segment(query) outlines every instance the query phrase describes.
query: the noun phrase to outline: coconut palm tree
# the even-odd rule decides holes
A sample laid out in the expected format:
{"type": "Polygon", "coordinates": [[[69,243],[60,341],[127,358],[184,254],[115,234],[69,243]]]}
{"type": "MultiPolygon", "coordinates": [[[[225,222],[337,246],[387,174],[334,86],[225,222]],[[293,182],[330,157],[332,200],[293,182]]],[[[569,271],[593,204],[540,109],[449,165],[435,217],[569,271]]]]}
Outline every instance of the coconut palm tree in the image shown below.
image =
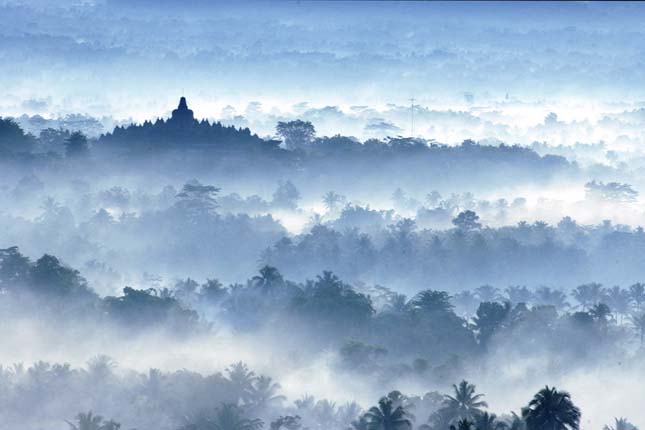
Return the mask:
{"type": "Polygon", "coordinates": [[[444,403],[445,405],[442,409],[446,411],[453,420],[467,418],[471,420],[477,415],[483,413],[482,408],[487,408],[488,404],[482,400],[484,394],[475,394],[475,385],[469,383],[465,380],[463,380],[457,385],[453,385],[454,392],[454,396],[446,395],[444,403]]]}
{"type": "Polygon", "coordinates": [[[253,277],[252,280],[254,284],[260,287],[265,291],[268,291],[275,287],[280,285],[284,282],[282,276],[277,268],[268,265],[264,265],[259,271],[259,275],[253,277]]]}
{"type": "Polygon", "coordinates": [[[534,298],[534,293],[525,286],[519,286],[511,286],[505,289],[506,296],[510,302],[514,305],[519,303],[523,303],[528,304],[532,302],[534,298]]]}
{"type": "Polygon", "coordinates": [[[522,409],[522,416],[526,423],[527,430],[578,430],[581,415],[579,409],[574,405],[568,392],[564,391],[559,391],[553,387],[546,386],[536,394],[526,407],[522,409]]]}
{"type": "Polygon", "coordinates": [[[273,382],[271,377],[261,375],[253,381],[249,394],[249,401],[254,408],[262,410],[270,406],[279,404],[287,398],[276,393],[281,389],[280,383],[273,382]]]}
{"type": "Polygon", "coordinates": [[[108,421],[107,421],[102,425],[101,430],[120,430],[121,426],[122,425],[112,419],[108,421]]]}
{"type": "Polygon", "coordinates": [[[371,407],[366,414],[369,424],[368,426],[369,430],[412,430],[412,421],[408,418],[408,414],[403,406],[394,407],[394,403],[389,397],[382,397],[379,401],[378,406],[371,407]]]}
{"type": "Polygon", "coordinates": [[[409,306],[415,313],[422,314],[433,312],[447,312],[452,310],[453,306],[450,301],[452,297],[447,292],[431,290],[425,290],[420,292],[409,302],[409,306]]]}
{"type": "Polygon", "coordinates": [[[599,325],[602,331],[602,333],[606,335],[608,330],[608,317],[612,316],[611,309],[606,304],[602,303],[598,303],[592,307],[589,311],[589,313],[592,317],[599,325]]]}
{"type": "Polygon", "coordinates": [[[500,301],[501,297],[499,289],[496,288],[490,285],[483,285],[475,289],[475,294],[477,298],[478,298],[480,302],[485,302],[483,301],[489,302],[500,301]]]}
{"type": "Polygon", "coordinates": [[[583,310],[585,310],[590,306],[598,303],[603,295],[603,289],[602,284],[596,283],[590,283],[588,284],[584,284],[577,287],[573,290],[572,295],[580,305],[582,305],[583,310]]]}
{"type": "Polygon", "coordinates": [[[214,430],[260,430],[263,426],[263,422],[259,419],[249,419],[244,416],[241,409],[237,405],[231,404],[224,404],[218,409],[214,418],[208,421],[210,425],[208,427],[214,430]]]}
{"type": "Polygon", "coordinates": [[[506,424],[502,421],[497,420],[497,416],[494,414],[489,414],[488,411],[480,414],[476,415],[475,420],[475,428],[478,430],[500,430],[506,428],[506,424]]]}
{"type": "Polygon", "coordinates": [[[409,308],[406,295],[402,294],[394,293],[388,298],[388,302],[385,305],[383,309],[387,312],[400,315],[405,313],[409,308]]]}
{"type": "Polygon", "coordinates": [[[94,415],[92,411],[85,413],[79,413],[76,417],[76,423],[74,423],[67,421],[69,425],[71,430],[103,430],[104,426],[104,420],[102,416],[98,415],[94,415]]]}
{"type": "Polygon", "coordinates": [[[354,420],[350,423],[350,427],[346,430],[369,430],[370,428],[370,423],[368,418],[365,414],[360,416],[359,415],[358,419],[354,420]]]}
{"type": "Polygon", "coordinates": [[[623,289],[618,286],[614,286],[606,291],[606,299],[608,304],[615,314],[614,318],[618,322],[620,317],[621,318],[620,322],[622,322],[622,316],[628,313],[632,299],[630,294],[628,290],[623,289]]]}
{"type": "Polygon", "coordinates": [[[313,415],[315,420],[321,428],[332,428],[336,426],[337,422],[337,408],[335,403],[327,399],[317,401],[315,405],[313,411],[313,415]]]}
{"type": "Polygon", "coordinates": [[[514,412],[511,412],[511,417],[507,420],[506,427],[509,430],[525,430],[526,428],[526,424],[522,417],[521,417],[514,412]]]}
{"type": "Polygon", "coordinates": [[[228,379],[231,383],[232,393],[238,400],[238,402],[248,402],[249,396],[253,389],[253,385],[256,379],[256,376],[254,372],[249,370],[248,366],[244,362],[239,362],[232,365],[226,370],[228,374],[228,379]]]}
{"type": "Polygon", "coordinates": [[[626,418],[614,418],[615,422],[614,426],[605,425],[602,430],[638,430],[638,428],[627,420],[626,418]]]}
{"type": "Polygon", "coordinates": [[[344,201],[344,197],[338,194],[333,191],[328,191],[323,197],[323,201],[328,211],[333,212],[337,209],[338,205],[344,201]]]}
{"type": "Polygon", "coordinates": [[[629,293],[632,301],[636,304],[636,308],[639,313],[641,309],[641,305],[645,302],[645,284],[641,283],[635,283],[629,287],[629,293]]]}
{"type": "Polygon", "coordinates": [[[449,427],[450,430],[472,430],[473,426],[474,426],[474,422],[469,420],[465,418],[464,418],[457,421],[456,424],[451,424],[449,427]]]}
{"type": "Polygon", "coordinates": [[[309,395],[303,395],[300,399],[296,399],[294,402],[295,406],[298,411],[309,411],[313,409],[315,405],[315,399],[313,396],[309,395]]]}
{"type": "Polygon", "coordinates": [[[631,317],[631,321],[634,326],[638,331],[640,335],[640,344],[642,348],[643,344],[643,343],[645,335],[645,313],[640,313],[642,314],[634,315],[631,317]]]}

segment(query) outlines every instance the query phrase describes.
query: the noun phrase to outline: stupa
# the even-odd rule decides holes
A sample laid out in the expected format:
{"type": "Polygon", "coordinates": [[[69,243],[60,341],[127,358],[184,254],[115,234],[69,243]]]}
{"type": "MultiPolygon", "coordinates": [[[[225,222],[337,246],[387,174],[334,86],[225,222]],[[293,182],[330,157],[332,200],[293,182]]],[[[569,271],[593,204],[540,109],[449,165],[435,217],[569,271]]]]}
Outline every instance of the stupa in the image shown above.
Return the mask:
{"type": "Polygon", "coordinates": [[[187,102],[185,97],[181,97],[178,107],[172,111],[171,121],[176,124],[185,126],[192,125],[194,121],[194,115],[192,110],[188,109],[187,102]]]}

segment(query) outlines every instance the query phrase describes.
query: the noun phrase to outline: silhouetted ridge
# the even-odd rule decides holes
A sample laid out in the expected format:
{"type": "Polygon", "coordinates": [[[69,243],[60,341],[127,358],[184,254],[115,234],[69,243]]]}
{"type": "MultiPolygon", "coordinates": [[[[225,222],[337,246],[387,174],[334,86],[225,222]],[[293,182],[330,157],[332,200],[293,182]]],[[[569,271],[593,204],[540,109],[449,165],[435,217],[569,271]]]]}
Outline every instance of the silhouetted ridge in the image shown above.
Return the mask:
{"type": "Polygon", "coordinates": [[[211,123],[207,120],[195,120],[193,111],[188,108],[186,97],[181,97],[177,109],[173,110],[171,119],[158,119],[154,122],[146,121],[142,124],[135,124],[125,127],[116,127],[112,133],[105,134],[99,138],[99,143],[107,145],[104,147],[123,148],[133,151],[140,150],[190,148],[206,149],[231,150],[243,148],[247,150],[252,149],[267,150],[277,148],[279,142],[265,140],[252,133],[248,128],[237,128],[233,126],[225,126],[218,122],[211,123]]]}

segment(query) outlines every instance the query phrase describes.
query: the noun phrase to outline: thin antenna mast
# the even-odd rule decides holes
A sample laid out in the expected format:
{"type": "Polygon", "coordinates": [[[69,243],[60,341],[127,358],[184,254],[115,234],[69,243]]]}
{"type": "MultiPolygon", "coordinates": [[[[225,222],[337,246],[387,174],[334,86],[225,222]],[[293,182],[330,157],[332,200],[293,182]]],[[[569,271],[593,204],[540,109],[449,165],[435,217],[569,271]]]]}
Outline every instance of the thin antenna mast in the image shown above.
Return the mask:
{"type": "Polygon", "coordinates": [[[414,116],[415,98],[410,98],[411,106],[411,137],[414,137],[414,116]]]}

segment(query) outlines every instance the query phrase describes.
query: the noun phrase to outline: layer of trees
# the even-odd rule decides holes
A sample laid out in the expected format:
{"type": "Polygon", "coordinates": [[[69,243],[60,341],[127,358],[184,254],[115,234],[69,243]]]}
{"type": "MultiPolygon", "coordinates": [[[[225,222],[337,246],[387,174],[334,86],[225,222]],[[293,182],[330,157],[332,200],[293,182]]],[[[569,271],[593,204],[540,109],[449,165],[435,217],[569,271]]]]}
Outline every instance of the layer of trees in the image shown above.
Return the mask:
{"type": "MultiPolygon", "coordinates": [[[[166,373],[154,368],[143,374],[121,368],[108,356],[95,356],[83,368],[74,368],[67,364],[35,363],[29,367],[19,364],[0,369],[0,411],[4,424],[15,425],[28,429],[44,426],[60,428],[58,414],[64,416],[76,408],[85,410],[65,420],[71,430],[119,430],[124,422],[124,428],[157,428],[163,430],[298,430],[302,429],[323,430],[517,430],[576,430],[580,429],[581,413],[568,392],[547,386],[539,390],[520,411],[497,414],[490,411],[484,393],[478,393],[474,385],[465,380],[453,385],[450,394],[430,391],[420,395],[407,395],[399,391],[391,391],[371,407],[351,402],[339,405],[332,401],[305,395],[289,402],[281,393],[281,386],[269,376],[257,374],[242,362],[234,363],[222,372],[204,375],[186,370],[166,373]],[[26,403],[38,400],[39,408],[25,415],[26,403]],[[105,411],[109,419],[93,410],[105,411]]],[[[615,418],[615,426],[605,426],[605,430],[638,430],[626,418],[615,418]]]]}

